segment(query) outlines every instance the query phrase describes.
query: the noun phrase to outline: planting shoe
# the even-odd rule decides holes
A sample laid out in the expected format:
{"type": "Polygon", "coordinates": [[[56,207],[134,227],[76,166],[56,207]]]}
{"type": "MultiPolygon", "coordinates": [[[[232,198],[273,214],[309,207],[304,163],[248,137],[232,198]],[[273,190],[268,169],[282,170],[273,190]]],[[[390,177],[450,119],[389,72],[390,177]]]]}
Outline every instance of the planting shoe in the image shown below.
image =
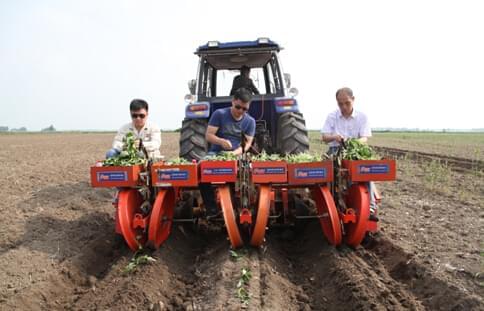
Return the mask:
{"type": "Polygon", "coordinates": [[[379,219],[376,214],[377,214],[377,210],[378,208],[375,201],[371,201],[370,204],[370,213],[369,220],[372,221],[378,222],[379,220],[379,219]]]}
{"type": "Polygon", "coordinates": [[[220,211],[216,209],[207,209],[206,212],[206,219],[208,220],[218,217],[220,215],[220,211]]]}
{"type": "Polygon", "coordinates": [[[371,213],[370,212],[369,220],[372,221],[378,222],[379,220],[379,218],[375,215],[377,214],[371,213]]]}
{"type": "Polygon", "coordinates": [[[119,190],[116,190],[116,191],[112,199],[112,205],[115,207],[117,207],[119,200],[118,198],[119,194],[119,190]]]}

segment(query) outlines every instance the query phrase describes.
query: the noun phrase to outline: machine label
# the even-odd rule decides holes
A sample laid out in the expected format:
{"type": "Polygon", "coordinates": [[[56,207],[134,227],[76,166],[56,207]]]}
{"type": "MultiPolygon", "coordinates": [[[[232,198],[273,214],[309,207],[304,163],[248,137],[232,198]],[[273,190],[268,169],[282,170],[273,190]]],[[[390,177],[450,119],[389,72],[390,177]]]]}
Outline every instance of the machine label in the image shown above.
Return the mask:
{"type": "Polygon", "coordinates": [[[326,178],[326,168],[296,168],[295,171],[295,178],[299,179],[320,178],[326,178]]]}
{"type": "Polygon", "coordinates": [[[367,165],[359,165],[358,168],[358,173],[361,174],[386,174],[390,172],[390,168],[389,165],[385,164],[371,164],[367,165]]]}
{"type": "Polygon", "coordinates": [[[158,180],[161,181],[185,180],[188,180],[188,171],[173,169],[169,170],[159,170],[157,171],[158,175],[158,180]]]}
{"type": "Polygon", "coordinates": [[[254,168],[252,171],[254,175],[266,175],[266,174],[270,175],[274,175],[285,174],[286,172],[286,171],[285,167],[262,167],[258,168],[254,168]]]}
{"type": "Polygon", "coordinates": [[[202,173],[205,175],[233,175],[234,173],[234,169],[232,168],[205,168],[202,173]]]}
{"type": "Polygon", "coordinates": [[[97,181],[100,182],[122,181],[128,181],[128,175],[126,171],[106,171],[102,172],[97,172],[97,181]]]}

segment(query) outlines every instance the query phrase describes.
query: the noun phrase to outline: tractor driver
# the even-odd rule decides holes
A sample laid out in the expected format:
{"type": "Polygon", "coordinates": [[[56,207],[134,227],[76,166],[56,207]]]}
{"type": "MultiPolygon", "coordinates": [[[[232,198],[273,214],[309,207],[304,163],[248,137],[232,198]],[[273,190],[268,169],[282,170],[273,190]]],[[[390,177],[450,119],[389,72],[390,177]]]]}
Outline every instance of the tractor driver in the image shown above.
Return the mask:
{"type": "MultiPolygon", "coordinates": [[[[355,110],[353,106],[355,98],[351,89],[347,87],[344,87],[337,90],[336,94],[336,98],[339,109],[329,114],[321,131],[322,139],[325,143],[329,143],[329,154],[335,154],[342,141],[348,138],[356,138],[363,143],[367,143],[368,137],[371,137],[372,135],[367,116],[361,112],[355,110]]],[[[370,203],[370,220],[378,221],[376,214],[377,208],[374,191],[374,186],[372,182],[369,183],[370,203]]]]}
{"type": "MultiPolygon", "coordinates": [[[[206,141],[211,144],[209,149],[208,156],[217,154],[223,151],[227,151],[239,155],[249,150],[253,141],[255,133],[255,119],[247,113],[249,109],[252,96],[251,92],[244,88],[239,88],[233,95],[231,107],[224,108],[216,110],[210,118],[206,133],[206,141]],[[242,150],[241,142],[242,136],[245,136],[246,143],[245,150],[242,150]]],[[[203,199],[208,217],[214,216],[218,214],[215,198],[215,194],[211,185],[202,183],[200,187],[201,194],[203,199]]]]}
{"type": "Polygon", "coordinates": [[[232,88],[230,94],[231,96],[234,95],[237,90],[241,88],[244,88],[252,92],[252,94],[258,95],[259,93],[258,89],[255,86],[253,82],[250,78],[250,67],[243,65],[240,70],[240,75],[234,77],[232,88]]]}
{"type": "Polygon", "coordinates": [[[151,122],[147,121],[148,115],[148,104],[145,100],[139,99],[133,99],[130,104],[130,113],[132,121],[131,123],[126,124],[120,128],[114,139],[112,147],[106,154],[106,158],[116,157],[122,150],[124,146],[123,140],[128,132],[132,132],[136,138],[134,147],[139,148],[141,141],[150,158],[156,157],[160,157],[161,132],[158,126],[151,122]]]}

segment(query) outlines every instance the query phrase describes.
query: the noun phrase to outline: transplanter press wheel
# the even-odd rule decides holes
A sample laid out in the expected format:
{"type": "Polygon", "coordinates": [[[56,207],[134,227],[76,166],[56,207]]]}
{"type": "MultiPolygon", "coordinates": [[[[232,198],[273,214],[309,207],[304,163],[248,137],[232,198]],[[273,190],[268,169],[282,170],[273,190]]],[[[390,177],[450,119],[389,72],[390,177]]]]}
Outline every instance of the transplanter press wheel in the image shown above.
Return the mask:
{"type": "Polygon", "coordinates": [[[345,224],[345,234],[346,232],[345,240],[346,244],[355,247],[359,245],[363,240],[367,231],[369,219],[370,211],[370,201],[368,189],[366,183],[361,183],[359,184],[353,184],[348,191],[348,194],[346,198],[346,203],[347,207],[352,209],[356,215],[356,222],[352,222],[345,224]]]}
{"type": "Polygon", "coordinates": [[[322,230],[329,243],[335,246],[340,245],[342,241],[342,231],[341,224],[335,204],[332,196],[327,186],[318,186],[313,188],[313,195],[318,213],[321,218],[319,218],[322,230]]]}
{"type": "Polygon", "coordinates": [[[156,197],[155,202],[153,206],[150,218],[148,234],[148,242],[150,246],[156,249],[160,247],[162,243],[166,241],[171,231],[171,227],[173,222],[174,209],[175,201],[175,191],[171,188],[160,190],[156,197]]]}
{"type": "Polygon", "coordinates": [[[218,187],[220,198],[220,202],[222,209],[224,220],[228,235],[232,248],[238,248],[243,245],[243,241],[241,237],[237,222],[236,217],[231,200],[230,188],[229,185],[222,185],[218,187]]]}
{"type": "Polygon", "coordinates": [[[259,200],[256,219],[255,225],[253,229],[250,243],[252,246],[259,247],[264,241],[265,233],[268,220],[270,212],[271,194],[271,187],[268,185],[261,185],[259,191],[259,200]]]}
{"type": "Polygon", "coordinates": [[[133,224],[135,220],[135,216],[139,218],[142,214],[140,207],[143,201],[141,194],[135,189],[123,189],[119,191],[118,198],[117,215],[120,226],[121,232],[127,244],[131,250],[135,251],[145,244],[146,240],[146,236],[142,228],[138,227],[134,228],[133,224]]]}

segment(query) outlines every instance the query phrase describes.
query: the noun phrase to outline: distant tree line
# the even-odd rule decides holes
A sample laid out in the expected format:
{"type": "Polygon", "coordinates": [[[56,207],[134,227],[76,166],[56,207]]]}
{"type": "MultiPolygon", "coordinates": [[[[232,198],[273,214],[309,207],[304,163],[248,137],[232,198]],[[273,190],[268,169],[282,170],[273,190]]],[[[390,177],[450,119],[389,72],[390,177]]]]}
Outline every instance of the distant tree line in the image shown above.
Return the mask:
{"type": "Polygon", "coordinates": [[[14,128],[9,129],[9,127],[7,126],[0,126],[0,132],[26,132],[27,130],[27,128],[26,127],[14,128]]]}
{"type": "MultiPolygon", "coordinates": [[[[12,128],[10,130],[8,126],[7,126],[0,126],[0,132],[27,132],[27,128],[26,127],[12,128]]],[[[49,125],[51,126],[41,129],[41,132],[55,132],[56,130],[54,126],[53,125],[49,125]]]]}
{"type": "Polygon", "coordinates": [[[48,126],[50,127],[44,128],[40,131],[42,132],[55,132],[56,130],[54,126],[52,125],[48,126]]]}

